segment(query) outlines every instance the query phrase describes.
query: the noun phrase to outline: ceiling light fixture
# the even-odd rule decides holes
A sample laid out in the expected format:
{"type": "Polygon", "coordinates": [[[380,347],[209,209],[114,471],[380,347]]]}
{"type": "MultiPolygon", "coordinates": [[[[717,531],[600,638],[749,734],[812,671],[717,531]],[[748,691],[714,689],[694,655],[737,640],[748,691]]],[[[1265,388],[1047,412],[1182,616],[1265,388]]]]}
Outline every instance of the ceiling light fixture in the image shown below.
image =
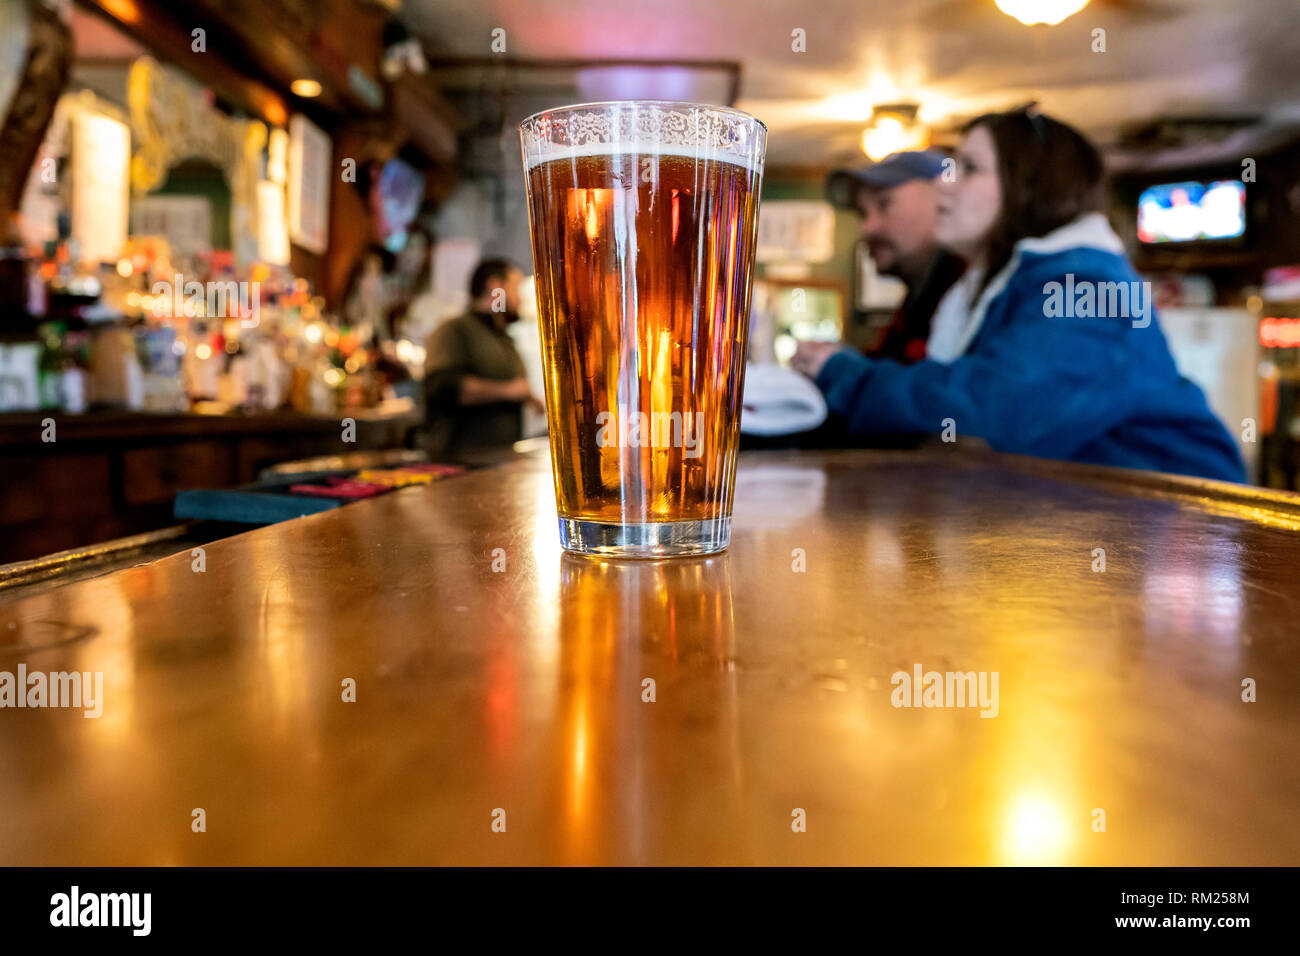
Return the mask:
{"type": "Polygon", "coordinates": [[[1088,4],[1089,0],[995,0],[997,6],[1001,11],[1026,25],[1044,24],[1049,26],[1058,24],[1081,10],[1088,4]]]}
{"type": "Polygon", "coordinates": [[[877,106],[873,109],[871,121],[862,134],[862,150],[872,161],[879,161],[889,155],[902,150],[923,149],[929,145],[929,129],[922,123],[917,122],[918,105],[914,104],[891,104],[877,106]]]}
{"type": "Polygon", "coordinates": [[[314,98],[320,95],[322,88],[321,84],[317,80],[306,78],[299,78],[291,82],[290,88],[294,95],[303,98],[314,98]]]}

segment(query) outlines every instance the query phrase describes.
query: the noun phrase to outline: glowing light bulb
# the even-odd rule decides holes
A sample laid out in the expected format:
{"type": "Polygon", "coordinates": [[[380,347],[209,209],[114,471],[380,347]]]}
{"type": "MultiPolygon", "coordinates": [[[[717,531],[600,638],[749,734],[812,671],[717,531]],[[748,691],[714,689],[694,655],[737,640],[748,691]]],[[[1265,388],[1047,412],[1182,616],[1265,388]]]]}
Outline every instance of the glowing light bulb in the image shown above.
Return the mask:
{"type": "Polygon", "coordinates": [[[878,117],[864,132],[862,138],[862,150],[872,161],[879,161],[889,155],[900,150],[924,148],[928,142],[928,135],[924,126],[907,127],[899,117],[888,115],[878,117]]]}
{"type": "Polygon", "coordinates": [[[1001,11],[1027,25],[1043,24],[1048,25],[1055,25],[1083,9],[1090,0],[996,0],[996,5],[1001,11]]]}

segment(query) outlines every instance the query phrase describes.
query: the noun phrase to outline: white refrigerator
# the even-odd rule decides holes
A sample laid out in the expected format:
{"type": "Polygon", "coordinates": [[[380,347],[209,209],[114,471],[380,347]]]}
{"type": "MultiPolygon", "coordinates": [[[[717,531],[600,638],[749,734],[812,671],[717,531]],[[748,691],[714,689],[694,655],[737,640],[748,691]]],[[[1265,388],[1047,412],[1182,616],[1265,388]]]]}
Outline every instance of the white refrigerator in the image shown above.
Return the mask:
{"type": "Polygon", "coordinates": [[[1179,307],[1160,309],[1159,320],[1180,373],[1203,388],[1212,409],[1224,423],[1239,445],[1250,480],[1254,481],[1258,472],[1260,399],[1258,315],[1242,308],[1179,307]]]}

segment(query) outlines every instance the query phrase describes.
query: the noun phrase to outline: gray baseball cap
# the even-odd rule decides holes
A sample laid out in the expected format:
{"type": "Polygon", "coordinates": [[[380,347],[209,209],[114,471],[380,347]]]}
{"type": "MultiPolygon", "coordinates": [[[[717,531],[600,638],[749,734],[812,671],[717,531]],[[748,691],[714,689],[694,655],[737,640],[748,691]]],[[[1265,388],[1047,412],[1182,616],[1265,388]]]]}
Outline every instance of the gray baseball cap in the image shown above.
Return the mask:
{"type": "Polygon", "coordinates": [[[937,178],[942,172],[945,155],[937,150],[899,151],[876,163],[859,167],[836,169],[829,174],[826,181],[826,195],[829,202],[839,208],[855,210],[858,190],[864,186],[879,189],[887,189],[912,180],[937,178]]]}

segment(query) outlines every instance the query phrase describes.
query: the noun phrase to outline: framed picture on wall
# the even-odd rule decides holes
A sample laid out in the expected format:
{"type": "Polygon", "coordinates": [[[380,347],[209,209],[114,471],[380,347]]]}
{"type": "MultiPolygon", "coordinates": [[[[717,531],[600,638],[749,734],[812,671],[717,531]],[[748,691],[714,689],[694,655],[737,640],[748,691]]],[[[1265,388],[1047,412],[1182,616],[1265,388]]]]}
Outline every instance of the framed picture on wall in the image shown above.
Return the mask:
{"type": "Polygon", "coordinates": [[[328,135],[304,116],[294,114],[289,124],[288,217],[289,234],[292,242],[309,251],[320,254],[326,250],[328,238],[328,218],[332,145],[328,135]]]}

